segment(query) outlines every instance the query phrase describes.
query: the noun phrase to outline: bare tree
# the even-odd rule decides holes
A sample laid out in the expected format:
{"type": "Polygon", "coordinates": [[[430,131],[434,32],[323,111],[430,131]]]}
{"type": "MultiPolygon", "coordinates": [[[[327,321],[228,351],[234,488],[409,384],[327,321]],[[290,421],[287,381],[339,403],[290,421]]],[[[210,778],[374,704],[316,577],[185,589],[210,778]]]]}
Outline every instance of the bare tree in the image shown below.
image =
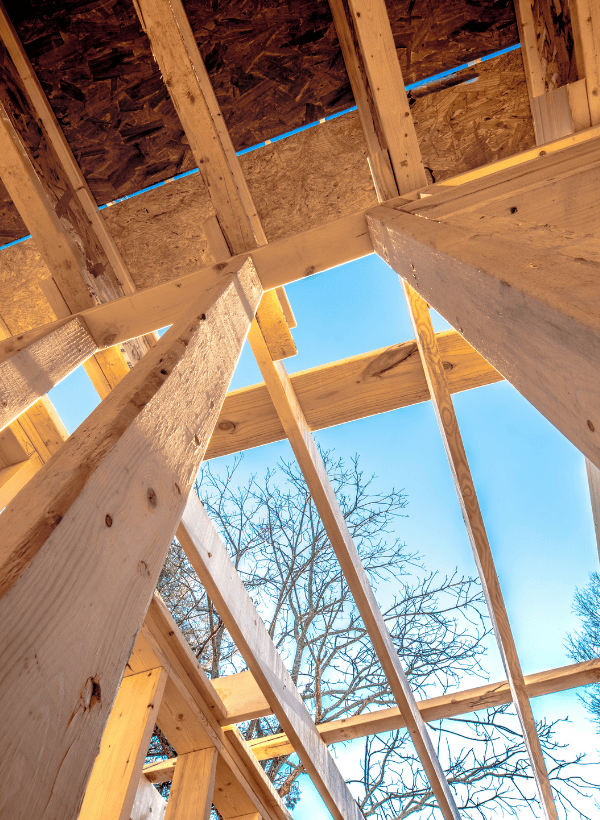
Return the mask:
{"type": "MultiPolygon", "coordinates": [[[[261,480],[251,477],[243,487],[237,484],[238,459],[224,474],[206,466],[196,489],[225,544],[317,724],[395,704],[371,644],[303,478],[295,464],[281,463],[261,480]]],[[[402,491],[376,492],[372,480],[362,474],[356,457],[349,466],[324,452],[325,464],[360,557],[374,586],[389,630],[415,693],[421,698],[459,688],[464,676],[483,675],[482,661],[489,629],[479,582],[456,572],[447,578],[425,570],[420,560],[393,532],[408,502],[402,491]]],[[[510,812],[532,804],[530,776],[525,749],[505,707],[468,719],[445,720],[435,725],[440,755],[468,816],[483,816],[488,806],[510,812]]],[[[433,816],[435,802],[407,734],[400,731],[358,741],[357,759],[362,756],[362,776],[351,782],[364,814],[379,819],[433,816]]],[[[173,544],[157,587],[207,673],[213,678],[245,669],[244,663],[178,543],[173,544]]],[[[299,777],[304,770],[294,754],[264,762],[265,771],[291,808],[300,800],[299,777]]],[[[243,728],[246,740],[282,731],[274,716],[247,722],[243,728]]],[[[553,737],[552,726],[541,725],[542,742],[547,753],[555,754],[559,748],[553,737]]],[[[152,753],[167,755],[164,740],[158,733],[153,741],[152,753]]],[[[556,758],[552,777],[560,780],[568,763],[556,758]]],[[[568,779],[569,789],[582,792],[588,785],[568,779]]]]}
{"type": "MultiPolygon", "coordinates": [[[[580,617],[582,624],[580,631],[569,635],[567,639],[567,651],[570,657],[576,661],[591,660],[600,657],[600,574],[594,571],[590,575],[588,585],[583,589],[577,589],[574,598],[573,610],[580,617]]],[[[585,693],[580,696],[600,732],[600,683],[586,687],[585,693]]]]}

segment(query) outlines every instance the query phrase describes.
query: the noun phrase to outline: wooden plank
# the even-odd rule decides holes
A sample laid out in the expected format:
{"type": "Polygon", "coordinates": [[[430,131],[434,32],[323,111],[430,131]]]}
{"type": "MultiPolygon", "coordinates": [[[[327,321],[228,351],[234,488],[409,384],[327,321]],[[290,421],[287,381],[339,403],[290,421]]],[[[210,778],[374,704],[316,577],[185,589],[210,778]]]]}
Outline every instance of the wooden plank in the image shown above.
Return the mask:
{"type": "Polygon", "coordinates": [[[25,460],[6,467],[0,468],[0,510],[4,509],[22,488],[41,467],[42,463],[36,453],[25,460]]]}
{"type": "Polygon", "coordinates": [[[263,716],[271,713],[266,700],[250,671],[242,672],[213,679],[212,684],[218,693],[226,708],[226,716],[219,721],[224,725],[233,724],[263,716]]]}
{"type": "MultiPolygon", "coordinates": [[[[428,400],[429,394],[415,340],[406,342],[289,375],[292,385],[309,427],[313,431],[371,416],[428,400]]],[[[266,386],[262,383],[228,393],[206,454],[206,459],[212,458],[284,439],[285,432],[266,386]]],[[[502,380],[502,376],[454,330],[441,332],[437,337],[447,374],[450,391],[454,393],[502,380]]]]}
{"type": "Polygon", "coordinates": [[[595,0],[570,0],[569,5],[572,25],[575,56],[579,78],[586,78],[587,92],[590,115],[592,125],[600,125],[600,7],[595,0]]]}
{"type": "Polygon", "coordinates": [[[214,747],[178,756],[178,765],[175,771],[167,805],[166,820],[210,820],[217,762],[217,751],[214,747]]]}
{"type": "Polygon", "coordinates": [[[65,320],[49,333],[45,333],[29,343],[20,341],[18,336],[0,343],[0,430],[7,426],[77,367],[97,351],[97,346],[80,318],[76,317],[69,320],[65,320]]]}
{"type": "Polygon", "coordinates": [[[236,278],[223,284],[191,310],[186,322],[172,328],[28,484],[3,513],[2,586],[0,604],[0,703],[11,738],[1,755],[11,784],[4,797],[4,808],[11,818],[75,818],[107,717],[130,651],[217,417],[261,290],[250,264],[236,278]]]}
{"type": "Polygon", "coordinates": [[[189,499],[178,532],[178,538],[237,646],[287,734],[293,741],[295,750],[334,818],[338,820],[361,817],[360,812],[333,760],[321,740],[315,726],[258,613],[213,526],[197,498],[192,494],[189,499]]]}
{"type": "MultiPolygon", "coordinates": [[[[546,89],[541,63],[536,34],[535,25],[532,9],[532,0],[515,0],[514,4],[521,46],[521,51],[527,86],[530,101],[544,94],[546,89]]],[[[538,144],[541,144],[537,130],[536,119],[534,115],[534,125],[538,144]]]]}
{"type": "Polygon", "coordinates": [[[453,405],[427,304],[406,281],[402,280],[404,293],[420,353],[433,405],[476,564],[503,664],[511,689],[512,699],[521,727],[543,812],[549,820],[559,820],[530,702],[527,695],[523,675],[481,511],[453,405]]]}
{"type": "Polygon", "coordinates": [[[376,250],[409,284],[499,370],[526,398],[598,466],[600,462],[597,379],[600,356],[600,301],[593,247],[594,240],[587,237],[581,241],[591,255],[574,260],[537,240],[538,227],[525,224],[522,230],[509,230],[501,218],[480,219],[478,213],[461,216],[460,225],[432,221],[379,206],[368,217],[376,250]]]}
{"type": "MultiPolygon", "coordinates": [[[[430,722],[483,710],[510,703],[512,699],[509,681],[500,681],[416,702],[424,721],[430,722]]],[[[320,724],[316,726],[324,742],[331,744],[405,728],[405,723],[399,708],[393,707],[320,724]]],[[[600,658],[525,676],[526,693],[529,698],[542,696],[600,682],[600,658]]],[[[258,760],[266,760],[274,757],[293,753],[293,746],[284,733],[248,741],[248,745],[258,760]]],[[[177,758],[145,766],[144,771],[150,781],[156,783],[168,782],[172,778],[177,758]]],[[[270,714],[270,708],[265,699],[263,715],[270,714]]],[[[258,683],[253,685],[258,690],[258,683]]]]}
{"type": "Polygon", "coordinates": [[[265,820],[292,820],[278,795],[274,800],[272,789],[264,771],[252,754],[242,758],[219,723],[226,713],[224,706],[162,600],[155,594],[151,602],[144,625],[137,640],[128,665],[131,672],[142,671],[159,661],[169,668],[169,679],[157,721],[178,753],[186,753],[201,748],[216,747],[219,753],[213,801],[221,816],[234,817],[258,811],[265,820]],[[163,721],[165,708],[170,706],[172,713],[166,725],[163,721]]]}
{"type": "Polygon", "coordinates": [[[249,334],[249,342],[289,441],[354,599],[395,699],[405,718],[408,730],[444,817],[458,819],[458,810],[425,725],[418,711],[415,700],[365,571],[306,421],[283,365],[272,361],[257,323],[253,321],[249,334]]]}
{"type": "Polygon", "coordinates": [[[397,54],[384,0],[348,0],[354,26],[357,35],[377,114],[386,143],[384,147],[388,149],[395,178],[400,194],[417,189],[427,182],[397,54]]]}
{"type": "Polygon", "coordinates": [[[167,677],[162,667],[123,679],[121,684],[103,735],[99,751],[86,790],[78,820],[130,820],[139,782],[139,776],[149,745],[167,677]]]}
{"type": "Polygon", "coordinates": [[[131,814],[130,820],[164,820],[167,806],[167,802],[164,799],[143,774],[139,782],[131,814]]]}

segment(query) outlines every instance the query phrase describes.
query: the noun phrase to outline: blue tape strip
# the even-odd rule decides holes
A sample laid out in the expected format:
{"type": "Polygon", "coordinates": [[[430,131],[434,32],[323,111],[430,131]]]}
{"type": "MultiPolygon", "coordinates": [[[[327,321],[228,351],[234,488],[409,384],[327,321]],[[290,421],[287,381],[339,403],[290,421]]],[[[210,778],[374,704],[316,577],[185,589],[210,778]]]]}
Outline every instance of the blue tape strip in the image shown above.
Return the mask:
{"type": "MultiPolygon", "coordinates": [[[[516,50],[522,46],[518,43],[452,69],[437,74],[433,76],[406,86],[407,91],[430,84],[457,73],[474,65],[516,50]]],[[[276,136],[269,140],[236,152],[236,156],[242,156],[265,146],[282,140],[293,135],[317,126],[324,120],[329,121],[357,110],[356,105],[342,111],[329,115],[324,118],[276,136]]],[[[198,173],[198,167],[170,178],[139,190],[132,194],[121,197],[98,208],[102,210],[116,204],[138,196],[142,194],[188,176],[198,173]]],[[[29,235],[0,246],[0,251],[25,241],[32,237],[29,235]]],[[[466,82],[474,82],[474,79],[466,82]]]]}

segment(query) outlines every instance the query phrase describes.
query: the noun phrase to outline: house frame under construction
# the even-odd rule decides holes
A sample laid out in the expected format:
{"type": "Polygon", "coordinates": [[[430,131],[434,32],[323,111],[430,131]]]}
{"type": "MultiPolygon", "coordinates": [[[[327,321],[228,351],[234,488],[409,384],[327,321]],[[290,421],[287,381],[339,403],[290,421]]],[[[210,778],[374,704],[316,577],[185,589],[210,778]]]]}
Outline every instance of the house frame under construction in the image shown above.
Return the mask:
{"type": "Polygon", "coordinates": [[[406,726],[445,819],[460,817],[426,722],[512,702],[518,716],[545,818],[558,818],[529,698],[600,681],[600,659],[523,677],[451,398],[453,393],[506,379],[586,456],[593,500],[600,466],[600,4],[595,0],[517,0],[513,3],[385,0],[307,0],[295,9],[277,0],[204,4],[191,0],[71,0],[1,9],[0,176],[2,180],[0,278],[0,645],[0,704],[4,726],[2,815],[13,820],[120,820],[208,818],[213,805],[224,820],[283,820],[290,816],[259,761],[295,752],[336,820],[358,820],[362,816],[327,745],[406,726]],[[310,432],[422,401],[433,403],[506,673],[505,681],[416,702],[310,432]],[[288,438],[398,706],[316,726],[192,486],[202,460],[288,438]],[[374,252],[400,275],[416,339],[289,376],[282,362],[296,353],[284,285],[374,252]],[[177,537],[249,668],[246,672],[209,681],[154,588],[173,537],[177,537]],[[70,438],[46,395],[49,389],[82,363],[103,401],[70,438]],[[265,383],[228,393],[228,385],[247,337],[265,383]],[[245,742],[235,723],[273,713],[286,733],[245,742]],[[157,723],[178,757],[143,768],[153,725],[157,723]],[[438,311],[456,330],[434,334],[428,307],[438,311]],[[150,784],[173,780],[167,805],[150,784]],[[425,84],[423,79],[462,66],[461,71],[425,84]]]}

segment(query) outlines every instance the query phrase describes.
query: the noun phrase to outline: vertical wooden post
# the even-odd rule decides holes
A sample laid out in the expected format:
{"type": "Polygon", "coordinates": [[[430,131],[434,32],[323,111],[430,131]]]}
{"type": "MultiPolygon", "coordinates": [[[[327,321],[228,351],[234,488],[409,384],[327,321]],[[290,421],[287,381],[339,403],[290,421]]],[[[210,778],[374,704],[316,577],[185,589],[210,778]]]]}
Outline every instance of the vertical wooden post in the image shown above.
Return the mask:
{"type": "Polygon", "coordinates": [[[217,762],[217,751],[214,747],[185,754],[178,756],[165,816],[165,820],[210,820],[210,814],[212,806],[217,762]]]}
{"type": "Polygon", "coordinates": [[[99,753],[96,759],[87,788],[78,820],[129,820],[136,795],[139,779],[150,742],[167,677],[166,670],[157,668],[126,677],[122,681],[103,735],[99,753]]]}

